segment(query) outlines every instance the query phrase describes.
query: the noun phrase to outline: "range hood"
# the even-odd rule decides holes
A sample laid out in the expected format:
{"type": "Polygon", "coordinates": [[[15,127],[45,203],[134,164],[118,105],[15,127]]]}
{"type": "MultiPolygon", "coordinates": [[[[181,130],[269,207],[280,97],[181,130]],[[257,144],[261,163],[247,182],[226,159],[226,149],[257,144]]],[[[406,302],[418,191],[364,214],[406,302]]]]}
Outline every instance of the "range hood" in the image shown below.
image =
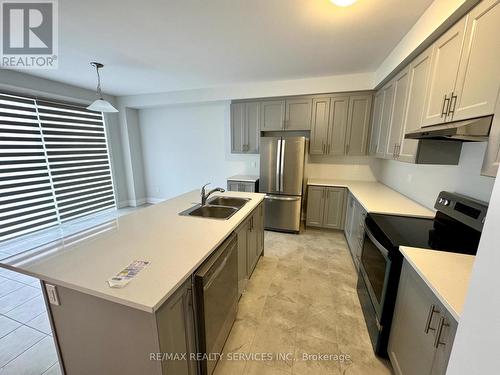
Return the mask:
{"type": "Polygon", "coordinates": [[[486,117],[464,120],[442,124],[425,127],[419,129],[405,134],[405,139],[421,139],[444,140],[448,140],[464,142],[480,142],[487,141],[489,136],[493,116],[486,116],[486,117]]]}

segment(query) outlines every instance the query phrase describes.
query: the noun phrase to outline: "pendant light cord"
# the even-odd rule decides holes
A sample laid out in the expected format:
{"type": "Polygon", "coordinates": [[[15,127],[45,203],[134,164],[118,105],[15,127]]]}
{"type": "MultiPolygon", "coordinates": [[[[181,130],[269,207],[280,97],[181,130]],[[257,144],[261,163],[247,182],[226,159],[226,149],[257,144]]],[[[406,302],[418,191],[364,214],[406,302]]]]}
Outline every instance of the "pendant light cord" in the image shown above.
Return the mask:
{"type": "Polygon", "coordinates": [[[99,69],[99,66],[97,65],[95,65],[98,79],[97,90],[97,94],[100,99],[102,99],[101,84],[99,69]]]}

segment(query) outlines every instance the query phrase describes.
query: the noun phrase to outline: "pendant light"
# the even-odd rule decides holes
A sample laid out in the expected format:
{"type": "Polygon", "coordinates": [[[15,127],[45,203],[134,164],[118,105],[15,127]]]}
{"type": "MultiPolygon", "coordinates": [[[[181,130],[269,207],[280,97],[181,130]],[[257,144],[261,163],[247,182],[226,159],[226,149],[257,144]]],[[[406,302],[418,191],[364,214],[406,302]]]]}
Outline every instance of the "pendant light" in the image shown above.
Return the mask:
{"type": "Polygon", "coordinates": [[[98,112],[118,112],[117,108],[114,108],[112,104],[107,101],[103,99],[101,89],[99,69],[104,67],[104,65],[100,63],[96,62],[91,62],[90,65],[96,68],[96,71],[98,80],[97,87],[96,91],[98,99],[93,102],[93,103],[86,108],[90,110],[98,112]]]}

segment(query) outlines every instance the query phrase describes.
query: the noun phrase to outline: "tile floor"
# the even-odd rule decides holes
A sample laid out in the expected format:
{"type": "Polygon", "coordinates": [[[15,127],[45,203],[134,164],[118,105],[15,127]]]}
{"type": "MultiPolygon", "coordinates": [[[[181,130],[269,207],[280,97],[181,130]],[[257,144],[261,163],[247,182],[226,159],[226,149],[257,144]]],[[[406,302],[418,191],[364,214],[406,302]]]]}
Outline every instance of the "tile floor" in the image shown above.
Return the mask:
{"type": "Polygon", "coordinates": [[[356,292],[356,273],[342,232],[308,230],[298,235],[265,232],[265,255],[259,262],[240,301],[238,315],[224,348],[225,355],[216,368],[215,375],[283,375],[290,374],[307,375],[336,374],[349,375],[378,375],[393,374],[388,361],[378,359],[373,353],[356,292]],[[263,361],[255,358],[248,360],[230,360],[236,357],[243,358],[252,353],[290,353],[282,358],[273,357],[263,361]],[[331,355],[331,360],[311,360],[303,355],[331,355]],[[342,361],[342,354],[346,359],[342,361]]]}

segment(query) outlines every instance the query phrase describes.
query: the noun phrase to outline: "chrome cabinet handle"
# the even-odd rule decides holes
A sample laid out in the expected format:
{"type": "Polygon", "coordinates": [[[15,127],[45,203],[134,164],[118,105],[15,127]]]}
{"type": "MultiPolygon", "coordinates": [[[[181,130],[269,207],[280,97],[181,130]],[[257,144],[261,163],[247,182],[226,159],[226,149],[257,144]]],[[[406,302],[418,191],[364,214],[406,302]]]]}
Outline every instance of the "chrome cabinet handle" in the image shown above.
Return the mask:
{"type": "Polygon", "coordinates": [[[450,103],[450,104],[447,116],[450,116],[451,114],[452,118],[455,111],[456,103],[457,99],[457,95],[454,95],[453,91],[451,96],[450,103]]]}
{"type": "Polygon", "coordinates": [[[434,331],[435,329],[430,327],[433,317],[434,313],[440,313],[440,312],[436,307],[436,305],[432,304],[429,311],[426,323],[424,330],[425,333],[427,334],[429,331],[430,330],[434,331]]]}
{"type": "Polygon", "coordinates": [[[438,349],[439,345],[446,345],[446,343],[441,341],[441,338],[444,326],[445,327],[449,327],[449,323],[447,323],[445,318],[443,315],[440,319],[437,329],[436,335],[434,343],[434,347],[438,349]]]}
{"type": "Polygon", "coordinates": [[[326,149],[325,144],[322,145],[322,151],[324,155],[326,151],[326,149]]]}
{"type": "Polygon", "coordinates": [[[393,147],[393,153],[392,156],[394,160],[396,156],[395,157],[396,153],[396,144],[394,144],[393,147]]]}
{"type": "Polygon", "coordinates": [[[447,98],[447,97],[446,93],[444,97],[442,109],[440,117],[442,118],[444,116],[446,117],[448,113],[450,105],[450,98],[447,98]]]}
{"type": "Polygon", "coordinates": [[[399,143],[396,147],[396,159],[399,159],[401,146],[399,143]]]}
{"type": "Polygon", "coordinates": [[[350,144],[347,144],[346,147],[346,154],[349,154],[350,148],[350,144]]]}

